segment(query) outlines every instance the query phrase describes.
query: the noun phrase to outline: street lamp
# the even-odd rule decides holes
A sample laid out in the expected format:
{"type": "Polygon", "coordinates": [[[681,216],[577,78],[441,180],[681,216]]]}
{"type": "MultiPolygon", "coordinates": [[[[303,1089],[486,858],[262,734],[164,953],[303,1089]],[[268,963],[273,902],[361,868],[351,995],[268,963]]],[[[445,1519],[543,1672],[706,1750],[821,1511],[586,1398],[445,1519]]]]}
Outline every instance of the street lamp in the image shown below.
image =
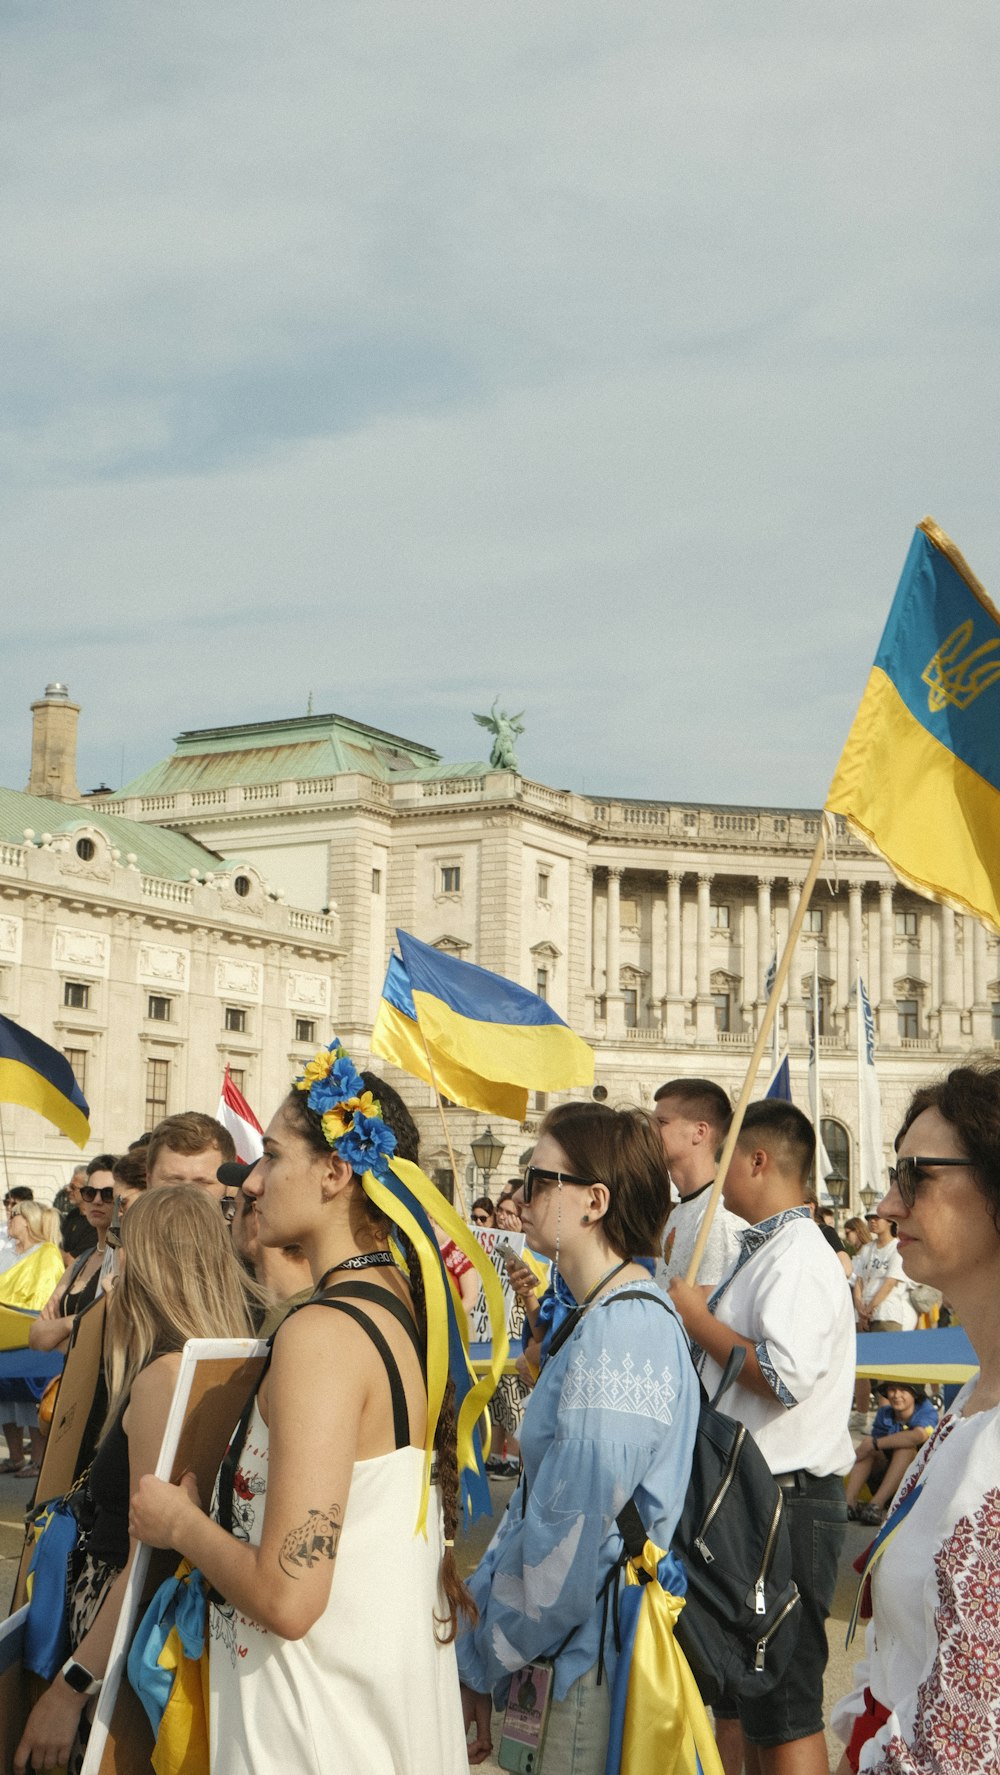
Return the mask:
{"type": "Polygon", "coordinates": [[[835,1209],[842,1211],[847,1201],[849,1178],[835,1164],[833,1168],[826,1176],[825,1181],[835,1209]]]}
{"type": "Polygon", "coordinates": [[[865,1210],[866,1214],[871,1213],[874,1209],[877,1202],[881,1199],[879,1190],[870,1184],[861,1189],[861,1197],[865,1210]]]}
{"type": "Polygon", "coordinates": [[[504,1145],[495,1136],[489,1126],[471,1142],[471,1149],[474,1161],[483,1174],[483,1185],[484,1193],[489,1194],[489,1175],[498,1168],[504,1152],[504,1145]]]}

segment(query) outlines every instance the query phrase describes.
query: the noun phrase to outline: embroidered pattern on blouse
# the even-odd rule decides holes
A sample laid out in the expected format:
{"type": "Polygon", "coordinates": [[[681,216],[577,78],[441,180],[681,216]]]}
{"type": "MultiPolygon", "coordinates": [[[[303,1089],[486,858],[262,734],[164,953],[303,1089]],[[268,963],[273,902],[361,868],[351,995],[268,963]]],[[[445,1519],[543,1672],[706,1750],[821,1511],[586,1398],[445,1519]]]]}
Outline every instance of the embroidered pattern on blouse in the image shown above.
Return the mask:
{"type": "Polygon", "coordinates": [[[715,1306],[731,1285],[737,1275],[749,1260],[786,1224],[798,1219],[809,1219],[809,1209],[804,1206],[786,1209],[758,1224],[749,1226],[739,1233],[740,1254],[735,1264],[714,1292],[708,1303],[709,1310],[714,1311],[715,1306]]]}
{"type": "Polygon", "coordinates": [[[584,1410],[593,1408],[644,1416],[669,1425],[672,1421],[670,1406],[676,1396],[668,1366],[656,1375],[648,1358],[638,1367],[630,1354],[625,1354],[619,1368],[613,1366],[608,1350],[603,1347],[596,1367],[592,1366],[582,1350],[576,1353],[566,1380],[560,1402],[560,1410],[584,1410]]]}
{"type": "Polygon", "coordinates": [[[895,1733],[887,1744],[880,1767],[907,1775],[934,1768],[981,1772],[997,1767],[998,1736],[996,1696],[1000,1688],[1000,1487],[987,1490],[980,1506],[972,1515],[961,1518],[934,1558],[940,1602],[935,1615],[939,1654],[932,1671],[918,1691],[916,1718],[909,1746],[895,1733]]]}
{"type": "Polygon", "coordinates": [[[789,1409],[794,1407],[799,1403],[780,1377],[771,1360],[766,1340],[762,1340],[755,1345],[755,1354],[763,1377],[781,1404],[789,1409]]]}

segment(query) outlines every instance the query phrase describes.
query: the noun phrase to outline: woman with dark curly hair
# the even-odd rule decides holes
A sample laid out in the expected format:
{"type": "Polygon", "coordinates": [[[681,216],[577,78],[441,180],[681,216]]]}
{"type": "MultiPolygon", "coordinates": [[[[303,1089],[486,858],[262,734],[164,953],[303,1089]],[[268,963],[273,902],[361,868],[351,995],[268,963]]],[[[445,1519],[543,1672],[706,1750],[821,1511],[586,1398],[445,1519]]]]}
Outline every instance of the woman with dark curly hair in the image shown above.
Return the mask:
{"type": "Polygon", "coordinates": [[[445,1288],[436,1246],[423,1229],[409,1241],[397,1180],[421,1176],[394,1157],[397,1141],[384,1116],[380,1082],[360,1075],[336,1043],[313,1060],[266,1128],[263,1156],[241,1187],[255,1201],[262,1244],[300,1247],[309,1261],[317,1293],[283,1321],[274,1336],[270,1364],[223,1465],[212,1517],[204,1513],[190,1480],[177,1488],[147,1479],[133,1503],[133,1521],[142,1540],[179,1550],[202,1571],[218,1598],[210,1612],[212,1775],[238,1775],[281,1767],[316,1775],[332,1766],[379,1775],[416,1775],[432,1766],[444,1775],[462,1775],[467,1766],[454,1646],[458,1612],[469,1605],[451,1552],[460,1509],[455,1423],[449,1390],[435,1427],[428,1392],[429,1351],[445,1288]],[[408,1264],[405,1273],[388,1245],[391,1225],[408,1264]]]}
{"type": "Polygon", "coordinates": [[[1000,1257],[1000,1066],[990,1061],[960,1067],[913,1097],[895,1143],[898,1157],[879,1213],[896,1222],[904,1270],[911,1280],[939,1288],[957,1312],[981,1365],[916,1456],[869,1558],[873,1615],[855,1691],[834,1710],[833,1725],[849,1746],[840,1771],[859,1770],[872,1775],[981,1775],[1000,1768],[1000,1257]]]}

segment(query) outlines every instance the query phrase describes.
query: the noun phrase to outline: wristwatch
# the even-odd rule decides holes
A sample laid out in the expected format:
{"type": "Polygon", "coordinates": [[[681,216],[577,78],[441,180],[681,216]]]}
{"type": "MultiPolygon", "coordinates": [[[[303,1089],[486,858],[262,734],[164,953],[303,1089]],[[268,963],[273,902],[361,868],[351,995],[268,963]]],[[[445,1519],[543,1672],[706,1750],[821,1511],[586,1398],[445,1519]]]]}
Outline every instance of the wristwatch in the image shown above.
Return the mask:
{"type": "Polygon", "coordinates": [[[85,1697],[95,1696],[101,1688],[103,1679],[95,1676],[71,1656],[62,1667],[60,1673],[67,1684],[76,1694],[85,1697]]]}

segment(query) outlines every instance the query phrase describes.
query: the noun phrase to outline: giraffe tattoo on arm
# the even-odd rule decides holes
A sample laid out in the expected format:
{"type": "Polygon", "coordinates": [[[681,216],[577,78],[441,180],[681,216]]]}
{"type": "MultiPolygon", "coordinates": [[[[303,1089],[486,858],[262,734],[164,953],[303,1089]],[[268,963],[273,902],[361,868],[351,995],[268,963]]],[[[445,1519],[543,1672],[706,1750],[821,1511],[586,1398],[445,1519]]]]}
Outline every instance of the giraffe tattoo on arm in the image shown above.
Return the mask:
{"type": "Polygon", "coordinates": [[[323,1559],[335,1561],[342,1527],[340,1507],[335,1505],[330,1512],[311,1508],[305,1522],[290,1532],[284,1539],[279,1554],[279,1564],[283,1572],[291,1578],[297,1578],[303,1570],[311,1569],[323,1559]]]}

